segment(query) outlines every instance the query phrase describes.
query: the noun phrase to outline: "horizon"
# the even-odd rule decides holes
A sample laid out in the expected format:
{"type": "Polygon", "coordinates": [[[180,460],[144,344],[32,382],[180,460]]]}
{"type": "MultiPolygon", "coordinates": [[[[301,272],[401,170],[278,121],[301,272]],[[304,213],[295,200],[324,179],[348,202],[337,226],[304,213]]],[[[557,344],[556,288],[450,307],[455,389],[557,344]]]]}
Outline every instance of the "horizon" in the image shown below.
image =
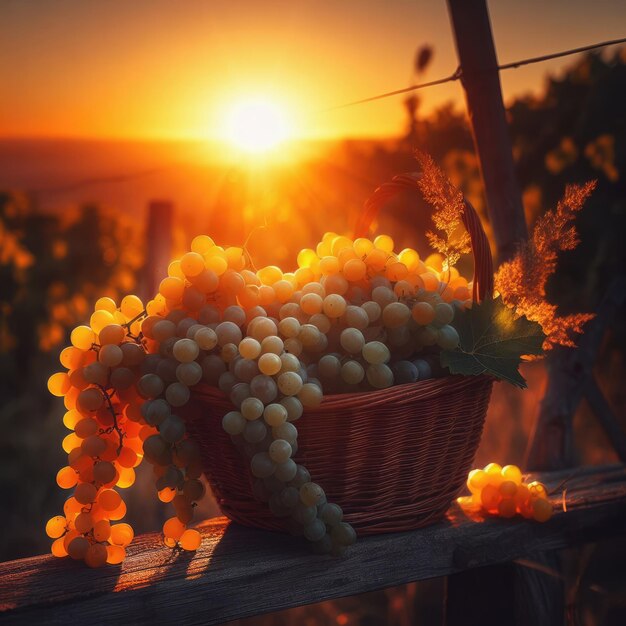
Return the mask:
{"type": "MultiPolygon", "coordinates": [[[[231,108],[259,94],[266,95],[294,119],[293,139],[323,140],[344,137],[376,140],[400,135],[405,119],[401,96],[346,109],[327,111],[330,107],[450,74],[458,64],[445,3],[425,4],[417,1],[399,0],[382,4],[352,0],[333,6],[302,0],[290,4],[288,10],[277,0],[264,4],[262,12],[252,0],[233,5],[219,0],[203,7],[186,0],[174,4],[165,0],[138,0],[129,6],[112,6],[96,1],[58,0],[54,5],[25,0],[3,5],[0,23],[0,72],[11,96],[0,102],[0,139],[12,139],[207,140],[218,139],[231,108]],[[433,62],[419,78],[411,70],[416,49],[425,43],[434,47],[433,62]],[[395,33],[391,40],[378,37],[382,31],[395,33]]],[[[538,0],[520,4],[510,0],[502,0],[489,6],[498,59],[503,63],[623,36],[619,26],[626,20],[626,5],[615,0],[602,0],[589,7],[581,0],[557,0],[547,6],[538,0]]],[[[524,95],[540,93],[547,78],[563,71],[575,58],[566,57],[500,74],[505,103],[524,95]]],[[[422,115],[428,115],[447,102],[464,109],[462,89],[458,81],[419,92],[422,115]]]]}

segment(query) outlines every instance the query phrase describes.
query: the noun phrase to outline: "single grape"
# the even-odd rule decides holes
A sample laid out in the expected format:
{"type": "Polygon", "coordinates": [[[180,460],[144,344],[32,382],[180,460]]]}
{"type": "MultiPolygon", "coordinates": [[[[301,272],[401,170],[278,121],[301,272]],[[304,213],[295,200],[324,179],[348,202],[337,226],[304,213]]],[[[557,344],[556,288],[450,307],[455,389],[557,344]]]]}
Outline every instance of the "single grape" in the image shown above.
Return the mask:
{"type": "Polygon", "coordinates": [[[345,383],[352,385],[357,385],[365,378],[365,371],[362,365],[358,361],[351,360],[344,363],[341,368],[341,377],[345,383]]]}
{"type": "Polygon", "coordinates": [[[263,412],[265,422],[272,427],[277,427],[286,422],[288,414],[286,408],[282,404],[272,403],[266,406],[263,412]]]}
{"type": "Polygon", "coordinates": [[[303,410],[303,406],[300,400],[296,397],[292,396],[288,396],[280,400],[280,404],[286,408],[287,412],[287,421],[292,422],[296,421],[302,416],[303,410]]]}
{"type": "Polygon", "coordinates": [[[355,543],[356,539],[356,533],[351,525],[344,522],[341,522],[332,528],[331,535],[333,542],[343,546],[349,546],[355,543]]]}
{"type": "Polygon", "coordinates": [[[252,421],[248,421],[244,428],[243,437],[249,444],[257,444],[264,440],[267,434],[267,428],[262,420],[256,420],[252,421]]]}
{"type": "Polygon", "coordinates": [[[367,369],[366,374],[368,382],[375,388],[380,389],[388,388],[394,384],[394,379],[392,370],[388,366],[383,363],[380,363],[375,365],[370,365],[367,369]]]}
{"type": "Polygon", "coordinates": [[[421,359],[416,359],[412,361],[418,372],[418,380],[424,380],[432,378],[432,370],[431,366],[427,360],[421,359]]]}
{"type": "Polygon", "coordinates": [[[304,526],[303,532],[306,539],[313,542],[321,540],[326,534],[326,526],[324,522],[319,519],[314,519],[312,522],[304,526]]]}
{"type": "Polygon", "coordinates": [[[303,385],[301,376],[294,372],[286,372],[279,375],[278,380],[278,387],[281,393],[290,396],[298,394],[302,388],[303,385]]]}
{"type": "Polygon", "coordinates": [[[346,300],[341,295],[335,294],[328,294],[323,301],[323,313],[329,318],[333,319],[341,317],[345,312],[347,305],[346,300]]]}
{"type": "Polygon", "coordinates": [[[341,522],[343,518],[343,510],[338,505],[330,503],[325,503],[321,508],[319,514],[322,521],[330,526],[335,526],[341,522]]]}
{"type": "Polygon", "coordinates": [[[311,408],[319,406],[322,403],[323,395],[321,388],[317,385],[313,383],[304,383],[297,394],[298,398],[304,407],[311,408]]]}
{"type": "Polygon", "coordinates": [[[365,340],[362,332],[355,328],[346,328],[341,332],[340,339],[341,347],[350,354],[360,354],[365,344],[365,340]]]}
{"type": "Polygon", "coordinates": [[[276,463],[283,463],[287,461],[291,456],[292,452],[292,448],[289,442],[281,439],[277,439],[271,443],[268,452],[270,458],[276,463]]]}
{"type": "Polygon", "coordinates": [[[175,359],[181,363],[188,363],[198,358],[198,354],[200,354],[200,349],[197,343],[192,339],[179,339],[174,345],[172,352],[175,359]]]}
{"type": "Polygon", "coordinates": [[[300,498],[303,503],[308,506],[315,506],[320,503],[325,495],[323,490],[320,485],[312,482],[307,482],[300,487],[300,498]]]}
{"type": "Polygon", "coordinates": [[[257,419],[263,415],[264,409],[264,405],[262,401],[254,397],[248,397],[242,401],[240,409],[242,418],[251,421],[257,419]]]}
{"type": "Polygon", "coordinates": [[[271,476],[274,472],[276,467],[274,462],[268,453],[264,452],[259,452],[252,457],[251,463],[250,467],[253,475],[259,478],[263,478],[271,476]]]}
{"type": "Polygon", "coordinates": [[[278,390],[276,382],[269,376],[260,374],[253,378],[250,384],[250,391],[253,396],[261,400],[265,405],[270,403],[278,396],[278,390]]]}
{"type": "Polygon", "coordinates": [[[201,380],[203,373],[202,368],[199,363],[193,361],[189,362],[181,363],[177,366],[176,373],[179,382],[188,387],[194,386],[201,380]]]}
{"type": "MultiPolygon", "coordinates": [[[[411,316],[411,311],[406,304],[399,302],[392,302],[384,306],[382,313],[382,320],[385,327],[390,328],[398,328],[407,324],[411,316]]],[[[381,287],[380,289],[386,289],[381,287]]]]}
{"type": "Polygon", "coordinates": [[[419,376],[419,372],[416,366],[409,361],[401,360],[394,363],[391,367],[394,379],[394,384],[398,385],[401,384],[413,383],[417,381],[419,376]]]}
{"type": "Polygon", "coordinates": [[[282,361],[278,355],[270,352],[260,355],[258,362],[258,367],[261,373],[267,376],[271,376],[278,373],[281,369],[282,365],[282,361]]]}
{"type": "Polygon", "coordinates": [[[460,339],[458,333],[454,327],[449,325],[441,327],[438,331],[437,336],[437,344],[444,350],[454,350],[459,344],[460,339]]]}
{"type": "MultiPolygon", "coordinates": [[[[297,428],[293,424],[289,422],[283,422],[278,425],[272,428],[272,434],[275,439],[285,439],[288,443],[293,444],[296,442],[298,434],[297,428]]],[[[69,468],[72,472],[71,468],[69,468]]]]}
{"type": "Polygon", "coordinates": [[[382,343],[378,341],[370,341],[363,346],[362,353],[363,357],[370,365],[376,365],[386,363],[390,357],[389,349],[382,343]]]}

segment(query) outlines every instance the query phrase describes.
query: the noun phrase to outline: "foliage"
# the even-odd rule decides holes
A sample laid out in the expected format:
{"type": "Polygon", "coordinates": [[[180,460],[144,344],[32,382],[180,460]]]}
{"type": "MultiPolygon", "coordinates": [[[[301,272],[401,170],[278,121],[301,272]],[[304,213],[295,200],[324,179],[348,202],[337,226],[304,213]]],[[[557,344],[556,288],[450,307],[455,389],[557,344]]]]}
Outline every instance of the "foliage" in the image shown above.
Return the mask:
{"type": "Polygon", "coordinates": [[[594,316],[590,314],[580,314],[558,315],[557,306],[546,301],[546,284],[548,279],[556,270],[558,252],[573,249],[578,245],[578,237],[575,227],[572,223],[596,185],[594,181],[581,186],[573,185],[567,187],[563,198],[557,205],[556,209],[548,211],[537,220],[530,238],[520,246],[516,255],[513,259],[502,264],[495,275],[495,288],[501,294],[503,302],[514,309],[518,316],[526,316],[529,320],[538,321],[546,334],[544,348],[549,349],[555,345],[574,346],[573,335],[582,332],[582,326],[594,316]]]}
{"type": "Polygon", "coordinates": [[[519,316],[499,298],[488,298],[466,310],[458,311],[453,324],[460,336],[460,346],[452,351],[441,351],[441,362],[452,374],[475,375],[486,373],[525,389],[526,382],[517,369],[524,355],[539,355],[542,351],[542,346],[545,336],[539,324],[519,316]]]}
{"type": "MultiPolygon", "coordinates": [[[[60,463],[60,454],[48,441],[59,439],[64,429],[56,420],[46,420],[51,403],[44,383],[56,365],[56,346],[67,339],[69,328],[87,315],[97,292],[106,284],[108,294],[115,295],[133,288],[136,283],[135,273],[142,260],[136,252],[140,243],[129,245],[139,236],[135,225],[123,216],[92,206],[55,216],[38,212],[25,196],[0,192],[0,407],[0,427],[7,435],[0,443],[0,491],[8,495],[5,504],[9,511],[21,510],[46,511],[57,508],[60,499],[43,476],[60,463]],[[28,484],[28,490],[14,489],[20,483],[28,484]]],[[[0,559],[21,557],[43,550],[39,520],[13,516],[0,537],[0,559]]]]}

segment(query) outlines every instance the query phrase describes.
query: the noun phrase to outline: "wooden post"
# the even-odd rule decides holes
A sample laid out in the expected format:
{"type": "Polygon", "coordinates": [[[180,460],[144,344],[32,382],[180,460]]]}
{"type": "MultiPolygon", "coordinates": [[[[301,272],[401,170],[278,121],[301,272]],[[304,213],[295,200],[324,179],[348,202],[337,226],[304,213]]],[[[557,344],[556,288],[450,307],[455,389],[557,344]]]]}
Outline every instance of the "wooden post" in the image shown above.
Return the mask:
{"type": "Polygon", "coordinates": [[[145,234],[145,262],[143,276],[143,296],[146,301],[154,297],[158,290],[160,280],[167,275],[167,269],[172,255],[172,233],[174,208],[172,202],[165,200],[156,200],[150,202],[148,206],[147,220],[145,234]]]}
{"type": "Polygon", "coordinates": [[[492,222],[497,248],[497,261],[501,262],[513,256],[517,243],[527,237],[527,232],[520,190],[516,179],[510,141],[497,66],[498,64],[492,34],[486,0],[446,0],[455,36],[455,41],[462,74],[462,83],[465,91],[468,114],[470,119],[474,141],[480,164],[490,218],[492,222]]]}
{"type": "Polygon", "coordinates": [[[606,332],[626,301],[626,277],[618,274],[611,282],[596,312],[596,317],[586,325],[584,334],[580,337],[576,348],[556,348],[548,358],[548,383],[528,446],[524,467],[531,471],[562,469],[574,465],[575,457],[573,446],[573,422],[574,414],[583,397],[586,397],[621,459],[626,462],[626,437],[595,381],[593,369],[606,332]]]}

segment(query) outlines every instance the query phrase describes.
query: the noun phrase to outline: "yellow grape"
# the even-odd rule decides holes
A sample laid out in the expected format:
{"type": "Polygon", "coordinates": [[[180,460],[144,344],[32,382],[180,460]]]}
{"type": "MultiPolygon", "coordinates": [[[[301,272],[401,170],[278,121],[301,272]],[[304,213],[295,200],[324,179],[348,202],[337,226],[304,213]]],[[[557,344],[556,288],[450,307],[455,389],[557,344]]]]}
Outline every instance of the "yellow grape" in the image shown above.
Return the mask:
{"type": "Polygon", "coordinates": [[[171,517],[164,523],[163,528],[163,533],[166,538],[170,538],[178,541],[186,530],[186,526],[176,517],[171,517]]]}
{"type": "Polygon", "coordinates": [[[488,484],[482,489],[481,494],[481,499],[482,505],[484,509],[491,512],[496,509],[502,497],[499,492],[497,488],[491,484],[488,484]]]}
{"type": "Polygon", "coordinates": [[[97,490],[95,486],[91,483],[81,482],[76,486],[74,494],[74,499],[81,504],[86,505],[90,504],[95,501],[97,494],[97,490]]]}
{"type": "Polygon", "coordinates": [[[104,510],[109,511],[114,511],[119,507],[122,500],[120,494],[116,491],[112,489],[106,489],[102,490],[98,496],[98,503],[104,510]]]}
{"type": "Polygon", "coordinates": [[[542,483],[535,481],[531,481],[528,485],[529,490],[532,496],[538,497],[540,498],[547,499],[547,492],[544,485],[542,483]]]}
{"type": "Polygon", "coordinates": [[[188,529],[183,532],[178,541],[180,546],[185,550],[191,551],[195,551],[200,547],[201,541],[201,537],[200,533],[196,530],[192,529],[188,529]]]}
{"type": "Polygon", "coordinates": [[[93,313],[90,318],[90,325],[94,333],[98,334],[107,326],[115,323],[115,319],[112,313],[102,310],[100,310],[93,313]]]}
{"type": "Polygon", "coordinates": [[[57,472],[56,481],[59,486],[64,489],[68,489],[73,487],[76,485],[78,478],[76,471],[71,467],[67,466],[62,468],[57,472]]]}
{"type": "Polygon", "coordinates": [[[74,521],[75,528],[79,533],[84,534],[88,532],[93,528],[94,522],[92,515],[88,512],[81,512],[74,521]]]}
{"type": "Polygon", "coordinates": [[[124,546],[114,545],[106,545],[107,557],[106,562],[109,564],[116,565],[122,563],[126,556],[126,552],[124,546]]]}
{"type": "MultiPolygon", "coordinates": [[[[101,345],[103,346],[107,344],[119,344],[123,342],[126,336],[126,330],[119,324],[111,324],[104,327],[99,334],[99,340],[101,345]]],[[[117,363],[113,364],[117,366],[117,363]]]]}
{"type": "Polygon", "coordinates": [[[87,326],[77,326],[71,333],[70,339],[73,346],[83,351],[90,350],[96,339],[96,336],[93,330],[87,326]]]}
{"type": "Polygon", "coordinates": [[[549,520],[552,516],[552,506],[549,501],[542,498],[536,498],[532,503],[533,517],[536,521],[541,522],[545,522],[549,520]]]}
{"type": "Polygon", "coordinates": [[[113,314],[117,310],[117,306],[114,300],[108,297],[100,297],[96,302],[94,306],[94,311],[103,310],[113,314]]]}
{"type": "Polygon", "coordinates": [[[110,544],[123,547],[128,546],[132,541],[134,537],[134,533],[132,528],[129,524],[121,523],[110,526],[110,536],[108,540],[110,544]]]}
{"type": "Polygon", "coordinates": [[[412,318],[420,325],[425,326],[429,324],[434,320],[435,316],[435,310],[429,303],[425,302],[417,302],[411,310],[412,318]]]}
{"type": "Polygon", "coordinates": [[[487,474],[481,469],[475,469],[471,470],[468,476],[467,483],[468,489],[473,493],[480,493],[483,487],[487,484],[488,480],[487,474]]]}
{"type": "Polygon", "coordinates": [[[85,563],[90,567],[95,568],[103,566],[107,562],[108,556],[107,548],[103,544],[96,543],[89,546],[84,557],[85,563]]]}
{"type": "Polygon", "coordinates": [[[51,538],[55,539],[61,537],[65,533],[67,526],[67,521],[65,517],[61,516],[56,516],[47,521],[46,527],[46,534],[51,538]]]}
{"type": "Polygon", "coordinates": [[[206,235],[200,235],[195,237],[192,241],[191,246],[192,251],[198,253],[202,255],[206,254],[209,250],[215,246],[215,244],[212,238],[206,235]]]}
{"type": "Polygon", "coordinates": [[[60,397],[66,394],[70,387],[71,386],[70,379],[67,373],[63,372],[59,372],[52,375],[48,380],[48,389],[50,393],[56,396],[60,397]]]}
{"type": "Polygon", "coordinates": [[[512,481],[517,485],[521,484],[522,480],[522,474],[520,470],[517,466],[513,465],[507,465],[502,468],[501,472],[502,476],[505,480],[512,481]]]}
{"type": "Polygon", "coordinates": [[[514,517],[517,511],[516,506],[515,499],[506,497],[502,499],[498,504],[498,516],[506,518],[510,518],[514,517]]]}
{"type": "Polygon", "coordinates": [[[56,538],[53,542],[51,548],[51,553],[56,557],[63,557],[67,556],[67,551],[64,545],[64,538],[56,538]]]}
{"type": "Polygon", "coordinates": [[[174,277],[167,277],[161,281],[159,288],[159,292],[166,298],[170,300],[175,300],[179,301],[182,297],[184,292],[184,282],[180,278],[174,277]]]}
{"type": "Polygon", "coordinates": [[[309,248],[305,248],[300,251],[297,256],[297,263],[300,268],[307,268],[311,266],[313,262],[319,260],[315,251],[309,248]]]}
{"type": "Polygon", "coordinates": [[[59,360],[60,362],[66,369],[71,370],[76,369],[82,365],[83,361],[83,355],[82,351],[72,346],[70,346],[63,349],[60,355],[59,360]]]}
{"type": "Polygon", "coordinates": [[[95,522],[93,530],[94,539],[99,542],[107,541],[111,535],[111,526],[109,521],[105,519],[102,519],[95,522]]]}
{"type": "Polygon", "coordinates": [[[390,253],[392,252],[394,247],[394,243],[393,239],[389,236],[385,235],[378,235],[374,240],[374,244],[375,248],[379,249],[385,252],[390,253]]]}
{"type": "Polygon", "coordinates": [[[205,268],[205,264],[203,256],[201,254],[192,251],[185,254],[180,261],[180,269],[186,277],[193,277],[199,275],[205,268]]]}
{"type": "Polygon", "coordinates": [[[132,467],[121,467],[119,470],[119,477],[117,482],[117,486],[121,488],[127,488],[133,485],[135,481],[136,476],[135,472],[132,467]]]}
{"type": "Polygon", "coordinates": [[[503,498],[513,498],[517,491],[517,486],[514,482],[510,480],[506,480],[499,485],[499,491],[503,498]]]}
{"type": "Polygon", "coordinates": [[[89,541],[85,538],[81,536],[76,536],[71,540],[67,546],[67,550],[68,554],[72,559],[79,560],[83,560],[85,557],[90,546],[89,541]]]}

